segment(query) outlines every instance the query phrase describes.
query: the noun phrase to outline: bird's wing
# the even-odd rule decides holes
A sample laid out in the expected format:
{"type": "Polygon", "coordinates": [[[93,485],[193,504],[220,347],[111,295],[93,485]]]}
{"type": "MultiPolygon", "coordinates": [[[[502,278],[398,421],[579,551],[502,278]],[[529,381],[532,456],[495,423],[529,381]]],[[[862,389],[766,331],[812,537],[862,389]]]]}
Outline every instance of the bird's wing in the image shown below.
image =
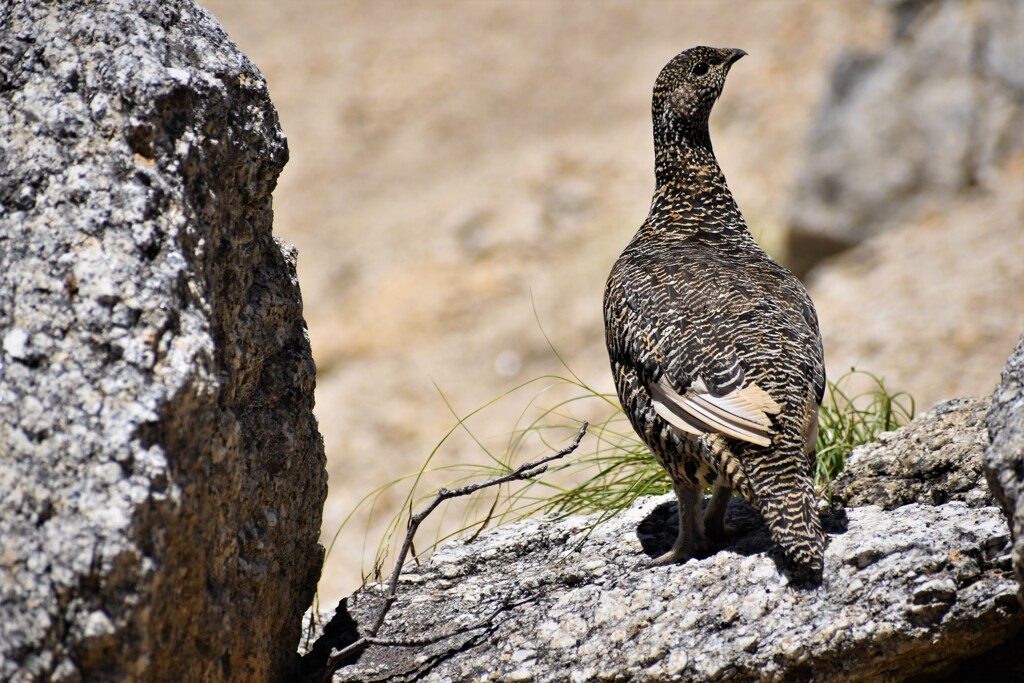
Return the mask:
{"type": "Polygon", "coordinates": [[[723,395],[714,395],[699,376],[681,393],[674,388],[664,374],[660,379],[649,385],[653,406],[658,415],[678,429],[694,434],[719,433],[729,437],[763,446],[769,446],[771,442],[769,432],[771,425],[769,415],[780,412],[780,406],[762,389],[753,383],[737,388],[723,395]]]}
{"type": "Polygon", "coordinates": [[[647,261],[642,268],[626,264],[624,272],[613,272],[605,307],[609,347],[613,360],[634,366],[647,386],[656,413],[677,429],[697,435],[714,433],[763,446],[770,445],[771,415],[780,413],[780,406],[766,391],[748,378],[739,354],[724,331],[738,304],[713,295],[713,286],[706,281],[691,288],[679,272],[665,278],[657,262],[647,261]]]}

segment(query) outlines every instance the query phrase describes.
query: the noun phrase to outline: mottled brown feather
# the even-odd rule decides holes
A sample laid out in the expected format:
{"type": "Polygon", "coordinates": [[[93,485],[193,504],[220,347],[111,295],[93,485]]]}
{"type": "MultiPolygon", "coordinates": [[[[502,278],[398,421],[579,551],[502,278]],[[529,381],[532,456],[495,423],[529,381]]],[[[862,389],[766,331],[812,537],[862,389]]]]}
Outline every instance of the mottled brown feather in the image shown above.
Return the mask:
{"type": "Polygon", "coordinates": [[[762,513],[773,538],[793,563],[820,574],[825,540],[816,511],[811,474],[818,407],[826,387],[822,347],[814,306],[799,280],[771,258],[753,240],[714,155],[708,131],[708,118],[732,64],[746,53],[738,50],[696,47],[679,54],[662,71],[655,84],[653,102],[656,173],[656,187],[648,217],[614,265],[607,283],[604,305],[607,346],[619,398],[635,429],[670,475],[680,501],[680,535],[675,548],[658,561],[679,561],[701,552],[705,545],[703,521],[694,518],[694,491],[712,485],[736,490],[762,513]],[[745,419],[729,422],[734,431],[715,427],[715,412],[681,411],[678,399],[696,384],[710,401],[733,406],[738,393],[775,410],[747,413],[745,419]],[[677,427],[661,416],[685,421],[677,427]]]}

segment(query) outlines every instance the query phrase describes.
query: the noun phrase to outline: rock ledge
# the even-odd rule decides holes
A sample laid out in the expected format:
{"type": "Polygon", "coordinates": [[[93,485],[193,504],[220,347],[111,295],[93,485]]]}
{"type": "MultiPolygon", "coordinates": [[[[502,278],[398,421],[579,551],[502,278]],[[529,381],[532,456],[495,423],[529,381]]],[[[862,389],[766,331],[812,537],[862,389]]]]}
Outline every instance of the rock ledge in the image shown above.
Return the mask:
{"type": "MultiPolygon", "coordinates": [[[[647,499],[585,536],[592,520],[528,521],[493,530],[470,544],[450,543],[421,568],[404,574],[403,592],[386,628],[389,637],[419,637],[477,621],[509,599],[514,605],[500,613],[491,629],[457,637],[422,649],[371,648],[356,667],[341,671],[336,680],[635,680],[799,680],[842,681],[900,680],[913,675],[936,674],[1013,636],[1024,622],[1010,569],[1008,529],[999,509],[952,502],[938,506],[911,504],[889,512],[873,506],[850,509],[846,520],[832,518],[822,586],[793,586],[770,551],[767,536],[750,507],[734,499],[728,521],[744,532],[738,540],[709,558],[666,568],[649,568],[647,560],[661,550],[657,536],[636,531],[664,527],[673,505],[671,496],[647,499]]],[[[349,605],[357,621],[366,621],[381,598],[378,586],[355,594],[349,605]]]]}

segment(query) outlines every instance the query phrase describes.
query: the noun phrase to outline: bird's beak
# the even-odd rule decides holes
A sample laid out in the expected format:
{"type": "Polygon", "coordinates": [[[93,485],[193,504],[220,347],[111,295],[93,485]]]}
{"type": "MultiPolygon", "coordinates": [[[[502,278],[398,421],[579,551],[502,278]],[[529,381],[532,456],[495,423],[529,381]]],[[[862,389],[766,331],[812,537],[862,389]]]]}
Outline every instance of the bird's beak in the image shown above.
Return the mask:
{"type": "Polygon", "coordinates": [[[732,49],[730,58],[728,58],[727,65],[730,66],[740,59],[748,54],[744,50],[736,48],[738,49],[732,49]]]}

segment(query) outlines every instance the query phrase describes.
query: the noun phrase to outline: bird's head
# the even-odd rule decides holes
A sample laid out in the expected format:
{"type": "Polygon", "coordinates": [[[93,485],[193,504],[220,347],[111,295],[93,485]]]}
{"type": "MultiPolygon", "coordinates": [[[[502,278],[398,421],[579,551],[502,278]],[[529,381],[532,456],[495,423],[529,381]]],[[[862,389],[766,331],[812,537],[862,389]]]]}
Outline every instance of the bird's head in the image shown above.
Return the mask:
{"type": "Polygon", "coordinates": [[[695,145],[708,141],[708,121],[711,109],[723,90],[725,79],[732,65],[748,53],[740,49],[697,46],[676,55],[661,71],[655,83],[652,108],[656,136],[661,134],[668,138],[684,138],[695,145]]]}

